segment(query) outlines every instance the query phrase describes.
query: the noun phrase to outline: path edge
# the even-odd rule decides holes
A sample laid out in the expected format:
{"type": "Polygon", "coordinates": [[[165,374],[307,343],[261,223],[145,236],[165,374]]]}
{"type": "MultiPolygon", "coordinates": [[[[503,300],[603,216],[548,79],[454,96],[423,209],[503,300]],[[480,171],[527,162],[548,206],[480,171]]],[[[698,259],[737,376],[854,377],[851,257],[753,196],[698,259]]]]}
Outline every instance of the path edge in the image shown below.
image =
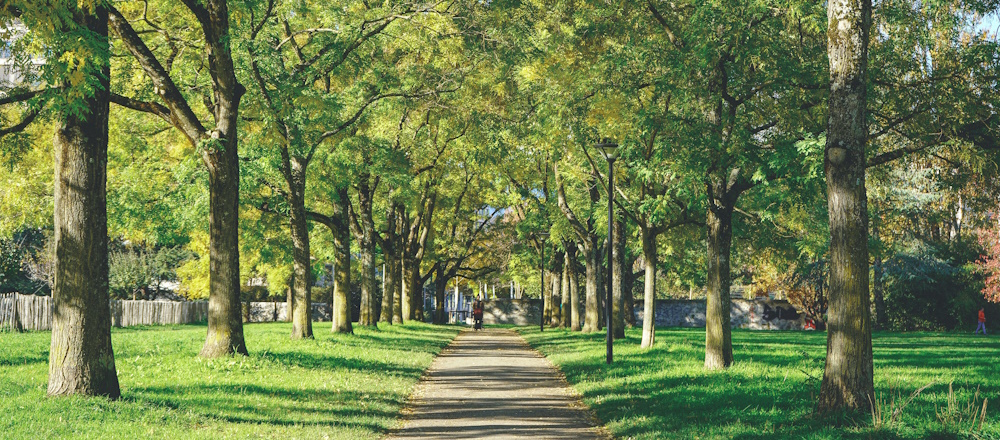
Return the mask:
{"type": "Polygon", "coordinates": [[[547,363],[556,371],[557,380],[562,383],[574,400],[574,403],[584,410],[589,420],[593,426],[595,433],[609,440],[614,440],[617,438],[607,428],[605,423],[596,413],[591,407],[584,402],[582,394],[566,379],[566,376],[562,369],[527,341],[518,329],[509,329],[521,338],[522,343],[532,352],[543,359],[547,363]]]}
{"type": "Polygon", "coordinates": [[[422,390],[421,387],[426,381],[435,362],[441,356],[448,352],[456,350],[453,347],[460,334],[470,330],[467,328],[463,328],[450,340],[432,360],[428,366],[421,374],[400,410],[399,415],[391,428],[379,438],[383,440],[391,439],[402,430],[413,417],[415,403],[419,399],[419,395],[422,390]]]}

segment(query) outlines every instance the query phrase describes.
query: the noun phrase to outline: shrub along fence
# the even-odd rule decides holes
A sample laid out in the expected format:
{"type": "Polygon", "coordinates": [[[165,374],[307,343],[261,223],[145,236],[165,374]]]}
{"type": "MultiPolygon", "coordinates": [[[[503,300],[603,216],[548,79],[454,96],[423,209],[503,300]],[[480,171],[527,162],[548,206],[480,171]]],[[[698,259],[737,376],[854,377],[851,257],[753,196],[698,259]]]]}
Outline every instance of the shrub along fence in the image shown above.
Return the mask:
{"type": "MultiPolygon", "coordinates": [[[[110,306],[112,325],[118,327],[143,325],[183,324],[207,321],[208,305],[207,301],[182,302],[128,300],[111,300],[110,306]]],[[[0,294],[0,330],[17,331],[28,331],[51,330],[53,309],[51,297],[10,293],[12,294],[0,294]]]]}

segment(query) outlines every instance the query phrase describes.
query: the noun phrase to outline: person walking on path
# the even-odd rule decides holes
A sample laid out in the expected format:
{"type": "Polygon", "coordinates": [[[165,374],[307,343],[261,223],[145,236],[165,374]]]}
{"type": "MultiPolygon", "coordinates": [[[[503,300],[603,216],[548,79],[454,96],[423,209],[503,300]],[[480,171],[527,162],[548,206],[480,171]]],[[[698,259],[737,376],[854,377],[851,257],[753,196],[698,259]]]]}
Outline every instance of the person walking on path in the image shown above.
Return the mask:
{"type": "Polygon", "coordinates": [[[978,313],[978,324],[976,329],[975,334],[979,334],[980,328],[985,336],[986,335],[985,318],[984,308],[981,308],[978,313]]]}
{"type": "Polygon", "coordinates": [[[483,327],[483,322],[484,304],[481,297],[477,297],[477,298],[473,305],[473,310],[474,330],[481,330],[483,327]]]}

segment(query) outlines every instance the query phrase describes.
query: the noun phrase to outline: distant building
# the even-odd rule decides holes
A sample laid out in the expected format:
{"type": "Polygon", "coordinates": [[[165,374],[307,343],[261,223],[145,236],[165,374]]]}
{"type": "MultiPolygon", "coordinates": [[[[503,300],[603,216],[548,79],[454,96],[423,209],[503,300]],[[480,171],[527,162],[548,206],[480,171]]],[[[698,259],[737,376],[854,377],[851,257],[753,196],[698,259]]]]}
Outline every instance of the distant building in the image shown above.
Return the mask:
{"type": "Polygon", "coordinates": [[[28,66],[19,63],[13,59],[13,50],[14,44],[28,32],[27,28],[21,23],[16,21],[11,25],[0,30],[0,63],[0,93],[1,91],[17,87],[24,86],[25,76],[25,69],[36,69],[45,64],[45,60],[41,58],[32,58],[28,66]]]}

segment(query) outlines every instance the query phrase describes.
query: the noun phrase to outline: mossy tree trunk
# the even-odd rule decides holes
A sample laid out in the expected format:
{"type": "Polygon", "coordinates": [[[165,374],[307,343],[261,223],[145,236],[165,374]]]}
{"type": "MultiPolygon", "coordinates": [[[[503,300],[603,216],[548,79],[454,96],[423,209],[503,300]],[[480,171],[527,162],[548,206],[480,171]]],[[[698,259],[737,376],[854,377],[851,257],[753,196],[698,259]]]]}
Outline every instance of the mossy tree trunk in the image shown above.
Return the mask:
{"type": "Polygon", "coordinates": [[[327,226],[331,233],[335,249],[334,264],[334,283],[331,308],[332,326],[332,332],[349,334],[353,333],[352,318],[351,276],[351,260],[350,243],[351,239],[350,222],[350,202],[347,186],[337,187],[333,198],[330,202],[333,207],[333,214],[329,216],[307,210],[307,218],[311,221],[317,222],[327,226]]]}
{"type": "Polygon", "coordinates": [[[379,317],[378,312],[375,255],[376,234],[374,222],[372,215],[374,191],[378,184],[378,178],[373,178],[368,172],[362,172],[357,179],[358,199],[358,210],[351,210],[353,232],[360,237],[359,244],[359,251],[361,263],[361,299],[359,319],[358,324],[362,326],[377,326],[379,317]]]}
{"type": "Polygon", "coordinates": [[[869,295],[868,213],[865,181],[867,130],[867,64],[869,33],[872,20],[872,6],[870,0],[831,0],[828,4],[828,54],[830,65],[830,90],[825,161],[830,233],[830,266],[827,355],[818,404],[819,412],[829,412],[842,409],[853,410],[867,410],[873,395],[873,366],[869,295]]]}
{"type": "Polygon", "coordinates": [[[384,262],[384,272],[383,270],[384,284],[379,321],[390,324],[393,324],[393,311],[395,304],[395,292],[398,285],[398,280],[396,268],[399,264],[396,252],[397,250],[397,243],[395,239],[396,217],[397,211],[394,207],[389,210],[388,217],[386,221],[387,227],[382,242],[382,247],[384,262]]]}
{"type": "MultiPolygon", "coordinates": [[[[111,322],[108,292],[108,249],[106,193],[110,71],[108,61],[93,57],[88,62],[99,63],[98,71],[91,74],[90,80],[94,82],[94,93],[82,103],[85,110],[77,114],[64,110],[54,138],[55,160],[54,217],[56,258],[55,277],[52,294],[54,309],[49,360],[48,396],[77,394],[106,396],[115,399],[121,396],[110,335],[111,322]]],[[[108,48],[108,10],[98,6],[92,13],[77,9],[71,12],[74,25],[90,31],[100,47],[108,48]]]]}
{"type": "Polygon", "coordinates": [[[707,223],[708,257],[707,299],[706,316],[706,343],[705,368],[710,369],[728,368],[733,363],[733,357],[731,337],[730,257],[732,234],[732,220],[733,206],[726,204],[721,206],[713,204],[708,210],[707,223]]]}
{"type": "Polygon", "coordinates": [[[120,37],[123,45],[132,55],[152,81],[163,104],[139,102],[120,97],[113,98],[116,104],[156,115],[180,130],[199,151],[208,170],[210,197],[209,255],[210,263],[210,284],[208,333],[200,357],[217,357],[236,353],[247,354],[242,325],[240,294],[238,209],[239,205],[238,108],[246,89],[237,81],[231,49],[230,20],[227,2],[222,0],[181,0],[198,21],[204,38],[207,71],[211,78],[212,98],[209,109],[215,124],[207,129],[161,63],[120,12],[108,3],[110,28],[120,37]]]}
{"type": "Polygon", "coordinates": [[[313,338],[311,310],[311,263],[309,231],[306,219],[305,198],[305,187],[306,183],[305,166],[301,158],[289,157],[287,149],[282,149],[283,169],[286,180],[289,185],[290,219],[290,225],[293,249],[293,266],[294,280],[291,287],[293,300],[290,311],[292,324],[292,339],[313,338]]]}
{"type": "MultiPolygon", "coordinates": [[[[571,297],[569,284],[569,280],[572,262],[569,259],[568,252],[564,251],[561,256],[563,259],[563,265],[561,273],[561,293],[560,297],[561,303],[561,308],[559,327],[568,329],[571,325],[571,297]]],[[[564,244],[564,248],[568,248],[569,244],[564,244]]]]}

